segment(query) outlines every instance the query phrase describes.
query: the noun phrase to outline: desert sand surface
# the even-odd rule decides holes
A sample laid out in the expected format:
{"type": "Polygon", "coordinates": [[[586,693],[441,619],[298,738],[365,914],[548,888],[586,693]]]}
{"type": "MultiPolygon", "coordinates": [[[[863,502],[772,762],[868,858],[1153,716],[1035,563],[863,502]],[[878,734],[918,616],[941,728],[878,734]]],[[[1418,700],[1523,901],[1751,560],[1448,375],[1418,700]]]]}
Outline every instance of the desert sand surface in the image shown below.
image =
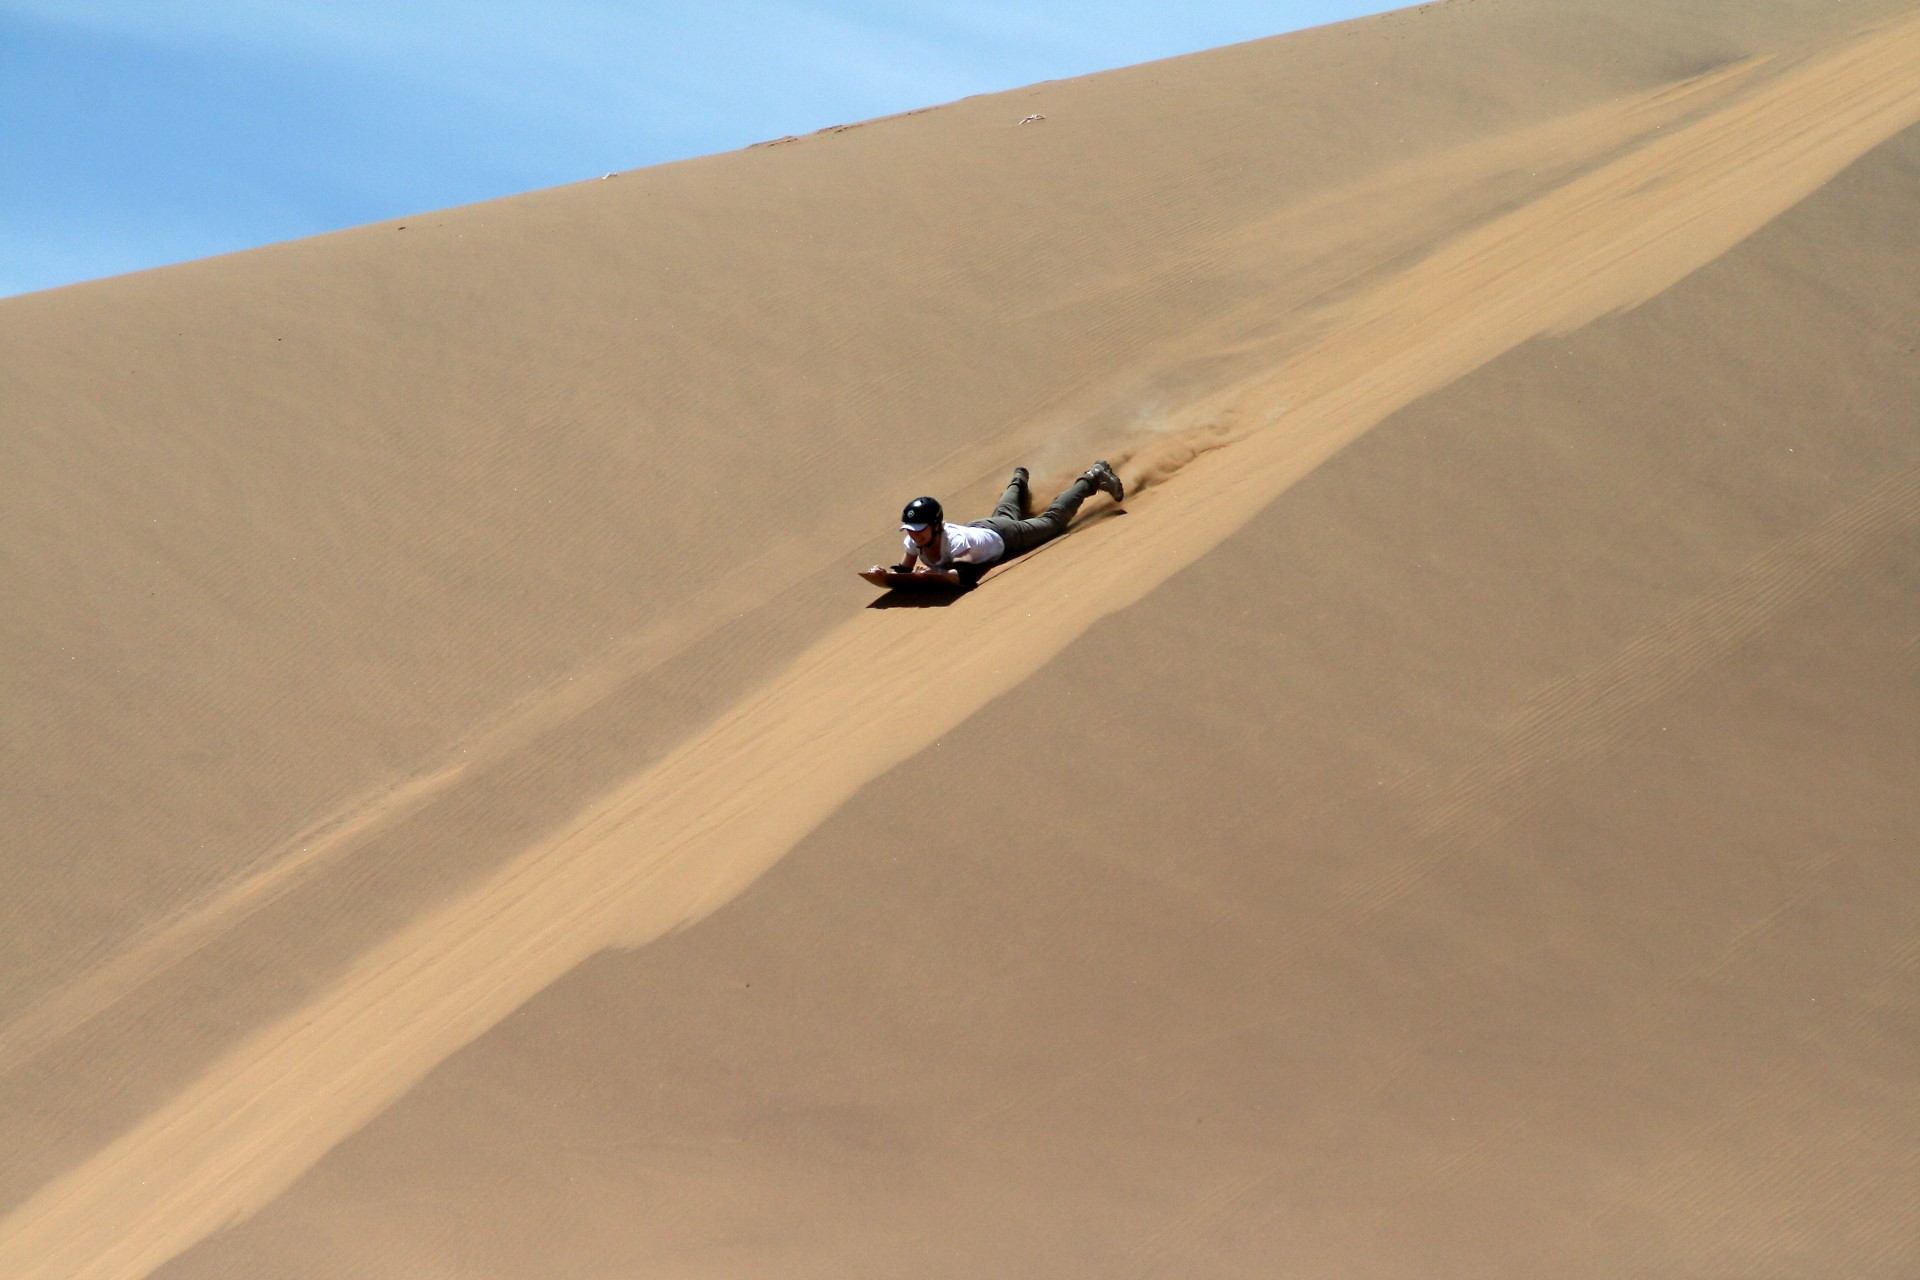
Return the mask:
{"type": "Polygon", "coordinates": [[[0,301],[5,767],[0,773],[0,1275],[10,1277],[1243,1276],[1913,1276],[1920,1263],[1920,6],[1886,2],[1460,0],[182,266],[0,301]],[[892,554],[897,507],[927,491],[967,519],[1024,463],[1042,500],[1095,455],[1114,459],[1131,492],[941,607],[881,607],[850,571],[892,554]]]}

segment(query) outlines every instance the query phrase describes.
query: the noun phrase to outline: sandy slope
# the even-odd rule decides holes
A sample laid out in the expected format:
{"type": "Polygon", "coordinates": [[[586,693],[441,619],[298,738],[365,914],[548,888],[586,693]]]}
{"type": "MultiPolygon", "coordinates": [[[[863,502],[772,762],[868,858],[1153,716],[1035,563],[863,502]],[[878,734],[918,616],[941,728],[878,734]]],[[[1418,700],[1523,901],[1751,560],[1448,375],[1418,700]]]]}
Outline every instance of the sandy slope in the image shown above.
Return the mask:
{"type": "Polygon", "coordinates": [[[850,1271],[1051,1271],[1620,1269],[1713,1272],[1910,1269],[1914,1237],[1911,883],[1914,610],[1913,245],[1920,40],[1909,6],[1451,6],[973,102],[866,128],[6,304],[20,500],[8,503],[15,722],[8,970],[0,1271],[139,1276],[271,1199],[455,1052],[558,981],[242,1229],[180,1257],[180,1274],[850,1271]],[[947,610],[860,611],[844,572],[904,490],[980,495],[1015,457],[1063,471],[1097,447],[1159,486],[947,610]],[[581,962],[704,916],[805,840],[738,908],[625,960],[581,962]],[[970,782],[908,821],[900,793],[952,773],[970,782]]]}

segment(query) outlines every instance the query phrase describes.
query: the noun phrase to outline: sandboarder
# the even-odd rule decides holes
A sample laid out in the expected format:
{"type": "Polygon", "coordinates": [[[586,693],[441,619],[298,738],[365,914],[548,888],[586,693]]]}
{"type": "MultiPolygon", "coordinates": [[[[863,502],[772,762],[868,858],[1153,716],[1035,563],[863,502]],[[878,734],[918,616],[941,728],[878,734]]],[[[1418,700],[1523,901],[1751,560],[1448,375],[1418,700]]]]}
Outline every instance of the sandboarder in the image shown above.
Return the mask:
{"type": "Polygon", "coordinates": [[[893,566],[875,566],[871,573],[913,573],[917,565],[955,585],[973,586],[990,567],[1025,553],[1062,534],[1082,504],[1096,492],[1106,492],[1117,502],[1124,496],[1123,483],[1106,460],[1097,460],[1054,499],[1042,514],[1028,519],[1028,470],[1017,466],[1001,499],[989,518],[964,524],[946,523],[940,503],[932,497],[915,498],[903,510],[901,528],[906,535],[902,562],[893,566]]]}

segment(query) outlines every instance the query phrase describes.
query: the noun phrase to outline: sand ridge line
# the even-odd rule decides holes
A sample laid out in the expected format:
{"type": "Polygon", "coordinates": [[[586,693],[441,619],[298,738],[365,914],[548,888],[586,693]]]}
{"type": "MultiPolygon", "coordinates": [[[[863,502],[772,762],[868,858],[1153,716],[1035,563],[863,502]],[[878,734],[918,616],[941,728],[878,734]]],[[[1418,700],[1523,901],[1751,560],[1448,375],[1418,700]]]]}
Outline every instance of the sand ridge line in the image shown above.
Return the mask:
{"type": "Polygon", "coordinates": [[[1761,71],[1761,82],[1684,127],[1658,133],[1643,145],[1437,250],[1385,286],[1400,305],[1381,306],[1379,293],[1362,295],[1309,351],[1202,401],[1128,455],[1128,483],[1150,486],[1205,453],[1267,431],[1291,407],[1361,383],[1421,374],[1409,362],[1427,352],[1421,336],[1442,330],[1484,345],[1472,368],[1524,338],[1507,339],[1516,328],[1533,333],[1563,332],[1644,301],[1804,198],[1867,148],[1911,123],[1920,108],[1913,77],[1920,24],[1910,20],[1871,34],[1825,57],[1761,71]]]}
{"type": "Polygon", "coordinates": [[[1099,619],[1133,602],[1226,537],[1307,472],[1388,414],[1539,332],[1642,300],[1729,247],[1920,113],[1920,24],[1909,24],[1785,75],[1736,106],[1747,130],[1778,140],[1764,156],[1724,156],[1735,140],[1697,124],[1524,209],[1381,287],[1351,323],[1283,369],[1202,404],[1193,422],[1236,406],[1260,429],[1187,465],[1178,482],[1146,497],[1129,520],[1105,522],[1001,587],[939,611],[865,611],[833,632],[777,680],[584,817],[577,826],[374,950],[296,1016],[249,1037],[190,1087],[87,1162],[54,1180],[0,1224],[0,1271],[17,1276],[137,1276],[264,1202],[439,1062],[596,949],[641,943],[702,916],[749,883],[853,792],[1028,676],[1099,619]],[[947,679],[917,680],[934,654],[947,679]],[[1628,190],[1665,171],[1673,180],[1653,190],[1628,190]],[[1823,129],[1801,126],[1809,109],[1826,113],[1823,129]]]}
{"type": "Polygon", "coordinates": [[[362,847],[429,808],[453,788],[513,756],[625,683],[675,659],[725,626],[791,589],[779,568],[793,557],[784,543],[756,558],[747,568],[698,592],[685,612],[611,643],[602,654],[508,707],[464,736],[447,752],[448,764],[370,793],[289,836],[242,871],[137,934],[0,1026],[0,1080],[15,1072],[223,936],[248,924],[259,912],[353,859],[362,847]]]}
{"type": "Polygon", "coordinates": [[[1036,493],[1067,482],[1092,450],[1120,463],[1140,458],[1127,477],[1137,493],[1192,458],[1252,430],[1226,419],[1178,433],[1166,425],[1196,396],[1272,369],[1324,340],[1348,317],[1354,301],[1426,256],[1549,189],[1572,180],[1646,143],[1658,131],[1687,125],[1753,86],[1779,65],[1778,55],[1763,54],[1734,60],[1633,96],[1400,163],[1360,181],[1315,195],[1197,243],[1191,256],[1144,273],[1123,274],[1093,292],[1060,301],[1048,310],[1066,319],[1091,305],[1125,308],[1158,285],[1261,261],[1272,244],[1289,245],[1278,274],[1261,273],[1258,291],[1202,319],[1160,348],[1152,367],[1071,390],[1060,399],[1078,403],[1082,423],[1062,423],[1054,412],[972,449],[997,464],[1016,455],[1004,446],[1011,439],[1034,470],[1036,493]],[[1115,403],[1140,406],[1116,430],[1109,416],[1115,403]]]}
{"type": "Polygon", "coordinates": [[[338,861],[371,835],[406,818],[457,782],[467,771],[466,763],[458,763],[380,792],[356,806],[316,823],[261,859],[261,868],[221,886],[204,902],[154,926],[0,1028],[0,1079],[5,1077],[151,979],[193,953],[210,938],[226,932],[338,861]]]}

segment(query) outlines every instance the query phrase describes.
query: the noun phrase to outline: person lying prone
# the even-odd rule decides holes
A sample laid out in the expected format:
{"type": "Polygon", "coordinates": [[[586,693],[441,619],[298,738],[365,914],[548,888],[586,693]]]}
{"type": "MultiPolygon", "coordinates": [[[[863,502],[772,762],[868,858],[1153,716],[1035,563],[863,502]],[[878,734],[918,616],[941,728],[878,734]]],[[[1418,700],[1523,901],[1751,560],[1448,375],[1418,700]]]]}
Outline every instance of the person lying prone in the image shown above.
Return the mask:
{"type": "Polygon", "coordinates": [[[1096,492],[1107,492],[1116,502],[1124,498],[1124,486],[1106,460],[1097,460],[1054,499],[1041,515],[1028,518],[1028,470],[1017,467],[1000,501],[989,518],[963,524],[947,523],[940,503],[932,497],[917,497],[904,507],[900,527],[905,534],[903,559],[894,566],[874,566],[874,572],[931,573],[957,585],[973,586],[989,568],[1026,553],[1064,533],[1082,504],[1096,492]]]}

